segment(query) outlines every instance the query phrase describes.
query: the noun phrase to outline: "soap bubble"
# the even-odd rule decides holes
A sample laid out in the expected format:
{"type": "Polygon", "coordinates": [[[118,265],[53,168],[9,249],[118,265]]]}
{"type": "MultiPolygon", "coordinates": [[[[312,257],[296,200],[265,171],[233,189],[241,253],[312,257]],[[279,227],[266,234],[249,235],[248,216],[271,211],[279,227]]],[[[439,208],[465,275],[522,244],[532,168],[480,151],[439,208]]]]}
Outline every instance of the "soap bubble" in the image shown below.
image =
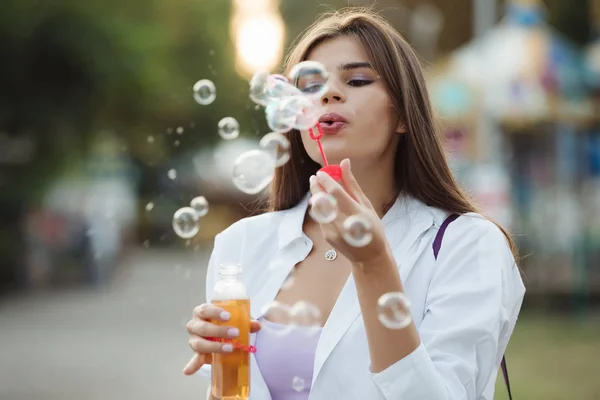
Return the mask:
{"type": "Polygon", "coordinates": [[[148,136],[147,138],[147,142],[151,144],[154,143],[154,137],[152,136],[148,136]]]}
{"type": "Polygon", "coordinates": [[[303,61],[293,67],[290,72],[290,79],[295,86],[306,95],[313,97],[319,98],[324,94],[327,89],[326,83],[328,82],[329,75],[325,67],[321,63],[314,61],[303,61]]]}
{"type": "Polygon", "coordinates": [[[369,244],[372,239],[372,224],[366,217],[359,215],[352,215],[345,219],[343,226],[343,239],[350,245],[356,247],[363,247],[369,244]]]}
{"type": "Polygon", "coordinates": [[[321,313],[318,307],[308,302],[304,301],[297,301],[291,309],[292,320],[292,324],[299,326],[315,328],[316,327],[320,327],[321,321],[321,313]]]}
{"type": "Polygon", "coordinates": [[[197,234],[199,230],[199,226],[200,218],[197,212],[193,208],[189,207],[184,207],[179,209],[174,213],[172,226],[175,232],[178,236],[184,239],[189,239],[193,237],[197,234]]]}
{"type": "Polygon", "coordinates": [[[180,126],[176,128],[176,132],[178,135],[182,135],[184,132],[184,127],[180,126]]]}
{"type": "Polygon", "coordinates": [[[233,184],[241,191],[248,194],[257,194],[267,187],[273,178],[275,169],[275,159],[265,151],[255,149],[243,153],[235,160],[233,168],[233,184]]]}
{"type": "Polygon", "coordinates": [[[174,169],[170,169],[167,173],[169,179],[174,180],[177,178],[177,171],[174,169]]]}
{"type": "Polygon", "coordinates": [[[275,74],[267,77],[266,84],[266,92],[269,100],[273,100],[277,101],[282,99],[286,97],[297,95],[302,95],[302,92],[298,88],[293,85],[289,83],[288,79],[282,75],[275,74]]]}
{"type": "Polygon", "coordinates": [[[269,98],[267,91],[267,81],[270,75],[268,71],[261,70],[261,71],[256,72],[250,81],[250,91],[249,95],[252,101],[260,105],[266,106],[268,102],[269,98]]]}
{"type": "Polygon", "coordinates": [[[259,144],[262,149],[266,152],[274,157],[275,161],[275,167],[279,167],[283,165],[288,162],[291,156],[290,151],[290,144],[287,138],[280,133],[276,132],[272,132],[267,134],[260,140],[259,144]]]}
{"type": "Polygon", "coordinates": [[[190,207],[194,209],[197,213],[199,217],[203,217],[207,214],[209,209],[209,205],[207,201],[204,196],[198,196],[191,200],[190,207]]]}
{"type": "Polygon", "coordinates": [[[274,326],[266,324],[262,328],[271,329],[272,333],[279,335],[284,335],[292,331],[293,326],[291,325],[292,319],[291,307],[273,300],[272,302],[268,303],[261,309],[261,313],[267,320],[281,325],[274,326]]]}
{"type": "Polygon", "coordinates": [[[379,321],[386,327],[390,329],[402,329],[408,326],[413,321],[410,312],[410,302],[404,293],[400,292],[390,292],[381,296],[378,300],[378,305],[377,309],[379,321]]]}
{"type": "Polygon", "coordinates": [[[145,207],[146,211],[150,211],[154,208],[154,204],[153,202],[149,202],[145,207]]]}
{"type": "Polygon", "coordinates": [[[271,302],[266,304],[261,311],[261,314],[266,318],[272,321],[280,321],[279,323],[283,324],[287,324],[291,323],[291,307],[276,301],[271,302]]]}
{"type": "Polygon", "coordinates": [[[211,80],[204,79],[195,83],[193,87],[193,92],[195,101],[199,104],[204,105],[209,105],[215,100],[216,96],[216,89],[214,84],[211,80]]]}
{"type": "Polygon", "coordinates": [[[331,195],[327,193],[323,192],[318,192],[310,198],[309,203],[310,205],[309,214],[316,222],[321,223],[327,223],[332,222],[336,218],[337,214],[337,202],[335,198],[331,195]]]}
{"type": "Polygon", "coordinates": [[[265,111],[267,122],[270,128],[277,132],[286,132],[293,128],[300,129],[306,129],[314,127],[317,123],[323,111],[321,106],[307,97],[302,95],[289,96],[277,101],[270,101],[265,111]]]}
{"type": "Polygon", "coordinates": [[[296,129],[304,130],[315,127],[318,123],[319,119],[323,113],[323,109],[319,103],[315,102],[304,96],[296,96],[291,98],[285,99],[286,103],[284,106],[292,109],[297,112],[295,121],[293,125],[296,129]]]}
{"type": "Polygon", "coordinates": [[[223,139],[227,140],[236,139],[239,135],[239,125],[236,119],[229,117],[225,117],[219,121],[218,126],[219,134],[223,139]]]}
{"type": "Polygon", "coordinates": [[[305,390],[306,388],[305,380],[304,379],[297,376],[294,376],[292,380],[292,389],[297,392],[301,392],[305,390]]]}
{"type": "Polygon", "coordinates": [[[282,133],[291,130],[294,126],[297,118],[298,112],[289,107],[285,107],[285,104],[280,101],[270,101],[265,110],[267,124],[273,131],[282,133]]]}

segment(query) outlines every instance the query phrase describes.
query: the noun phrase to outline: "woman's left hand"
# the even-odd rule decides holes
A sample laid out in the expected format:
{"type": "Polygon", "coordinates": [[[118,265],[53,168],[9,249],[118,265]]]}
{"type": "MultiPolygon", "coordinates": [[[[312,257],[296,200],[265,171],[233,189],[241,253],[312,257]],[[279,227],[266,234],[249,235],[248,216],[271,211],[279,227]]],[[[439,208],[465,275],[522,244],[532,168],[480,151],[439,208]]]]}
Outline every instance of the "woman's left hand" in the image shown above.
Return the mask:
{"type": "Polygon", "coordinates": [[[342,179],[340,184],[325,172],[318,172],[316,176],[312,176],[310,180],[310,189],[313,196],[320,192],[325,192],[334,197],[337,202],[337,216],[332,222],[320,224],[322,233],[329,244],[353,263],[358,264],[369,264],[389,254],[389,246],[385,234],[383,223],[369,200],[363,192],[351,171],[350,161],[346,159],[339,163],[342,171],[342,179]],[[365,219],[371,227],[372,240],[364,246],[357,247],[348,244],[344,237],[344,222],[346,218],[353,215],[358,215],[365,219]]]}

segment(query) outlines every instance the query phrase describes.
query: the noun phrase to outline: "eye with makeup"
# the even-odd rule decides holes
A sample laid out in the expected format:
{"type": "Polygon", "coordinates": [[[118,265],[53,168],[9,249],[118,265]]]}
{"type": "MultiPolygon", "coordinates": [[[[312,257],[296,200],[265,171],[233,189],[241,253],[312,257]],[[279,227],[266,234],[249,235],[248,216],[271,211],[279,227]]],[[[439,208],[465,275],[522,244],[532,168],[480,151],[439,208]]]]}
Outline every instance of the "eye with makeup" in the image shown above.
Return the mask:
{"type": "Polygon", "coordinates": [[[374,80],[365,78],[354,78],[347,81],[347,84],[352,87],[360,87],[368,85],[374,82],[374,80]]]}
{"type": "Polygon", "coordinates": [[[299,89],[304,93],[316,93],[323,89],[324,83],[321,81],[316,81],[314,82],[302,82],[301,84],[297,84],[298,89],[299,89]]]}

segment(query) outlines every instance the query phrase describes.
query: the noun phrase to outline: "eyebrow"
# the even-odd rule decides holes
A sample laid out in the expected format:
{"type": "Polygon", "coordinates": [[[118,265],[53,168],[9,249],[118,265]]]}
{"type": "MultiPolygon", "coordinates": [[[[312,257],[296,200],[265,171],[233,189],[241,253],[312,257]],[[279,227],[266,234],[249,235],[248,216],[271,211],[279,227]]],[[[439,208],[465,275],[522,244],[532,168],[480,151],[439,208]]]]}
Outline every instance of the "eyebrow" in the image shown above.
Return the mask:
{"type": "Polygon", "coordinates": [[[349,63],[341,64],[337,67],[342,70],[350,70],[362,68],[367,68],[374,69],[370,63],[368,62],[351,62],[349,63]]]}

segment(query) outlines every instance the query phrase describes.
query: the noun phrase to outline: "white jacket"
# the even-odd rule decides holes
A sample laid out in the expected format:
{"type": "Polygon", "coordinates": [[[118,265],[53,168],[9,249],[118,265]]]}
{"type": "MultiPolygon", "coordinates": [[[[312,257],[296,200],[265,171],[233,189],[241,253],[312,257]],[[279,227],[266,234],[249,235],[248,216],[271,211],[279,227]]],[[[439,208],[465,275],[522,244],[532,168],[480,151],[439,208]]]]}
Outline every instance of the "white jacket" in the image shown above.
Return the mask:
{"type": "MultiPolygon", "coordinates": [[[[378,374],[370,372],[370,355],[356,290],[352,275],[348,278],[322,331],[316,351],[312,385],[309,400],[355,399],[366,400],[493,400],[494,388],[500,362],[514,328],[525,292],[519,271],[502,232],[490,221],[477,214],[462,215],[446,229],[438,259],[434,259],[432,244],[440,225],[448,215],[439,209],[429,207],[414,199],[400,197],[383,219],[386,235],[394,254],[406,294],[411,301],[411,312],[422,343],[415,351],[378,374]]],[[[222,263],[240,263],[243,268],[243,277],[251,302],[251,317],[258,319],[263,306],[274,299],[291,269],[309,254],[313,243],[303,232],[302,226],[308,202],[308,194],[297,206],[289,210],[269,213],[240,220],[217,236],[209,264],[206,282],[207,302],[210,302],[218,266],[222,263]]],[[[269,400],[271,396],[252,354],[251,359],[251,400],[269,400]]],[[[201,372],[206,377],[210,377],[210,366],[204,366],[201,372]]]]}

